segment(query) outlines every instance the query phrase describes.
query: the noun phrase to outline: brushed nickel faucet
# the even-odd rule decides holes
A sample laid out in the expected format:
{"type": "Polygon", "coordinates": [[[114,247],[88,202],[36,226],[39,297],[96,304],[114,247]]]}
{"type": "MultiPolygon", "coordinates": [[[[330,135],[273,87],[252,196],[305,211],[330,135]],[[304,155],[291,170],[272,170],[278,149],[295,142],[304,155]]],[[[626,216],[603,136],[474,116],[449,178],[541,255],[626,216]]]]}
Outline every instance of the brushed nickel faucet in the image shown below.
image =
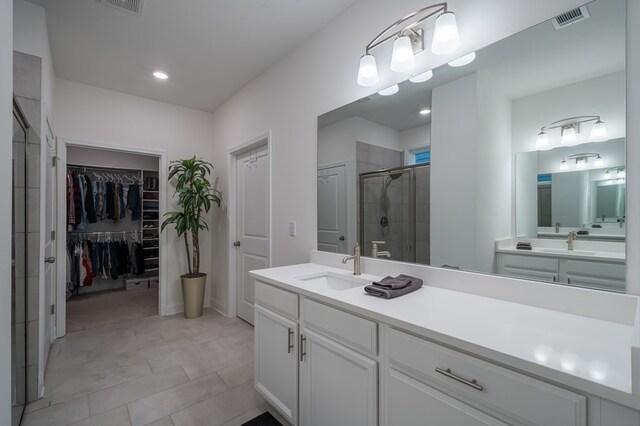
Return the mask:
{"type": "Polygon", "coordinates": [[[342,263],[345,264],[350,260],[354,260],[354,270],[353,275],[361,275],[361,267],[360,263],[361,257],[361,252],[360,247],[358,242],[354,247],[354,252],[353,256],[347,256],[343,258],[342,263]]]}
{"type": "Polygon", "coordinates": [[[392,254],[388,251],[378,251],[378,245],[384,245],[386,241],[372,241],[372,257],[375,258],[383,256],[390,258],[392,254]]]}
{"type": "Polygon", "coordinates": [[[561,224],[562,223],[558,222],[555,225],[555,233],[559,233],[560,228],[561,224]]]}
{"type": "Polygon", "coordinates": [[[573,251],[574,249],[574,242],[577,238],[577,233],[576,231],[572,231],[568,233],[568,237],[566,241],[568,245],[568,248],[566,248],[570,251],[573,251]]]}

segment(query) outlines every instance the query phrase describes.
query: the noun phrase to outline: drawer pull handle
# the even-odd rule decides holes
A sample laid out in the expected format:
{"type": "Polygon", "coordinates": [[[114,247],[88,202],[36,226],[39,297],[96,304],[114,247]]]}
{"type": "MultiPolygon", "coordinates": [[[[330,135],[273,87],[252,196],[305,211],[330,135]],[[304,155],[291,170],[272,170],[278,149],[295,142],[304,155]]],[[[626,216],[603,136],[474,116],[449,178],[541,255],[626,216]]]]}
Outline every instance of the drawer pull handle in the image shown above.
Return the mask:
{"type": "Polygon", "coordinates": [[[480,391],[484,390],[483,386],[479,385],[475,379],[470,380],[459,376],[453,373],[450,368],[444,369],[437,367],[434,370],[438,373],[457,381],[473,388],[480,391]]]}
{"type": "Polygon", "coordinates": [[[294,347],[292,339],[294,332],[291,328],[288,328],[288,350],[287,348],[288,353],[292,353],[291,352],[294,347]]]}
{"type": "Polygon", "coordinates": [[[305,342],[307,339],[301,333],[300,338],[300,362],[303,362],[306,354],[305,349],[305,342]]]}

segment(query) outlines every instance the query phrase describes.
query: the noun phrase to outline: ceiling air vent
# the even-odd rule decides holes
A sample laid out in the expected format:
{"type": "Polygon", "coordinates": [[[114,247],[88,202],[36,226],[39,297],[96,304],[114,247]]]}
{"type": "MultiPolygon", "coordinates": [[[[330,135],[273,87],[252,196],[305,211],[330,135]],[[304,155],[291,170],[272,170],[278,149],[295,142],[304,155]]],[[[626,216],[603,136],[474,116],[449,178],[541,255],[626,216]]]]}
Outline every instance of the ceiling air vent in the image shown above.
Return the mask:
{"type": "Polygon", "coordinates": [[[556,30],[558,30],[566,27],[586,19],[590,17],[589,12],[586,5],[578,8],[568,11],[557,16],[552,20],[554,26],[556,30]]]}
{"type": "Polygon", "coordinates": [[[122,11],[141,16],[143,8],[144,0],[98,0],[103,4],[116,8],[122,11]]]}

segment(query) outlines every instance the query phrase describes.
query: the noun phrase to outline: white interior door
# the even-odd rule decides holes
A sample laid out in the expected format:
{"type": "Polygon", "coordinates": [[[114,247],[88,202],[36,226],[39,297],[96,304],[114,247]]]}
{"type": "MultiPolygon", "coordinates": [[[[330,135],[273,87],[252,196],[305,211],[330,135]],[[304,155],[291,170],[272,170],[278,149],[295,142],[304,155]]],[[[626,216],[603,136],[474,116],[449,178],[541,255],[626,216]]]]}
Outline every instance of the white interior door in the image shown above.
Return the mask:
{"type": "Polygon", "coordinates": [[[254,281],[247,273],[252,270],[268,268],[270,264],[269,241],[269,226],[270,222],[269,207],[270,196],[269,191],[270,174],[268,152],[268,145],[263,145],[248,152],[238,155],[236,159],[236,193],[237,231],[235,245],[237,250],[236,263],[236,285],[237,315],[253,325],[254,319],[254,281]]]}
{"type": "Polygon", "coordinates": [[[45,138],[46,142],[45,165],[42,169],[45,174],[45,191],[46,189],[44,212],[45,219],[44,228],[45,249],[44,290],[44,314],[43,318],[44,326],[44,359],[46,364],[47,358],[52,336],[56,335],[55,307],[56,291],[56,267],[58,260],[55,236],[54,232],[56,228],[57,216],[57,193],[56,146],[56,142],[49,126],[45,126],[45,138]]]}
{"type": "Polygon", "coordinates": [[[318,203],[318,250],[336,253],[347,254],[347,243],[346,239],[347,233],[346,190],[346,165],[340,165],[332,167],[318,169],[317,185],[318,203]]]}

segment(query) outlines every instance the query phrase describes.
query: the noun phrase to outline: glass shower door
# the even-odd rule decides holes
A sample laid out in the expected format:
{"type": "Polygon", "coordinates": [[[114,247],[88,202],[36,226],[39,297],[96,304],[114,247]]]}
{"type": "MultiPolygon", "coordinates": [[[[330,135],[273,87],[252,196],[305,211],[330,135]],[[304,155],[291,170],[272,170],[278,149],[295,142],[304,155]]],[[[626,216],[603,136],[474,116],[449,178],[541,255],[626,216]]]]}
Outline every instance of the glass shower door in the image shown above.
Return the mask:
{"type": "Polygon", "coordinates": [[[27,312],[26,299],[27,295],[26,284],[26,220],[26,163],[27,131],[28,125],[14,101],[12,166],[13,170],[12,191],[12,274],[11,287],[12,291],[11,302],[11,361],[12,425],[16,426],[20,424],[26,402],[27,391],[26,344],[26,331],[27,312]]]}

